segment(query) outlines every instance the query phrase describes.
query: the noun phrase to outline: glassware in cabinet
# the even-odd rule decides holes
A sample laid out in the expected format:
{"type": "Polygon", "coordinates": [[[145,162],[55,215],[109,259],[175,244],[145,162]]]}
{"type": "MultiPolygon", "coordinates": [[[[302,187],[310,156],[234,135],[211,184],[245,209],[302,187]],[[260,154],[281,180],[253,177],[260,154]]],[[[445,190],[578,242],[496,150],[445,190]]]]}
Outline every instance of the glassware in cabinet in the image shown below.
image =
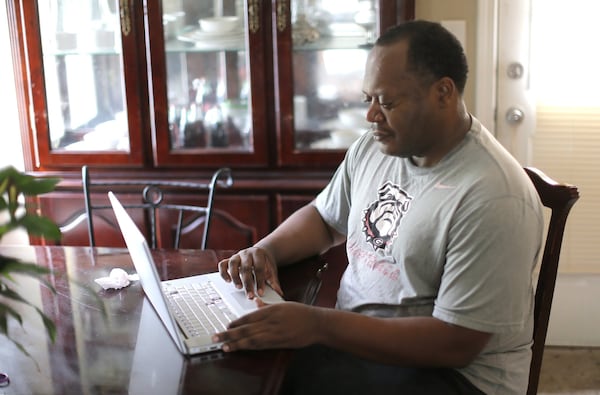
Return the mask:
{"type": "Polygon", "coordinates": [[[406,0],[387,1],[373,0],[275,0],[274,58],[276,105],[279,110],[276,124],[279,146],[278,165],[285,167],[335,167],[342,159],[347,148],[370,127],[366,119],[367,105],[362,102],[362,81],[367,55],[378,34],[396,23],[414,17],[414,2],[406,0]]]}
{"type": "Polygon", "coordinates": [[[163,2],[162,14],[152,8],[148,10],[148,26],[162,24],[163,35],[149,34],[149,51],[152,61],[152,83],[153,112],[155,116],[154,133],[157,143],[154,148],[154,157],[158,165],[171,166],[199,164],[228,165],[235,163],[260,166],[267,163],[266,111],[264,70],[260,70],[264,57],[263,33],[267,30],[262,19],[263,9],[255,1],[221,0],[210,2],[172,0],[163,2]]]}
{"type": "Polygon", "coordinates": [[[284,115],[278,121],[278,131],[281,138],[281,153],[280,164],[292,166],[326,162],[331,165],[339,162],[348,146],[368,129],[366,118],[366,104],[362,102],[362,78],[367,55],[379,23],[379,2],[375,0],[296,0],[289,1],[277,0],[277,46],[281,55],[274,59],[279,76],[286,75],[293,83],[286,83],[281,77],[277,85],[279,105],[284,115]]]}

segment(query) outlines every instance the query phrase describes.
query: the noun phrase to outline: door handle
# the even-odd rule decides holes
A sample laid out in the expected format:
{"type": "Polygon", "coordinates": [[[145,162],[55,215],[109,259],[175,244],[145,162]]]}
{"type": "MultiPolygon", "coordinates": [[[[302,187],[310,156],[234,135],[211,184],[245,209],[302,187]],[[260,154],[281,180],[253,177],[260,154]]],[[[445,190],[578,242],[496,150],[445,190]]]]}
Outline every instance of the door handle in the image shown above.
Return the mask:
{"type": "Polygon", "coordinates": [[[505,117],[506,120],[509,124],[514,125],[518,124],[522,122],[525,115],[523,111],[520,109],[516,107],[510,107],[507,111],[505,117]]]}

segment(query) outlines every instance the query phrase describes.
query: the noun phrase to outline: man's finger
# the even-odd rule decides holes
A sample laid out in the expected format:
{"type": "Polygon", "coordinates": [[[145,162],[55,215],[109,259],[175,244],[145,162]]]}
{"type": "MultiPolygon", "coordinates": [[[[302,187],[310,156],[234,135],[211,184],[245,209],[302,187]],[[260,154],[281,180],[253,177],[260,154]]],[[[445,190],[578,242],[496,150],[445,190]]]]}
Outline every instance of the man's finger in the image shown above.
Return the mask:
{"type": "Polygon", "coordinates": [[[242,282],[240,278],[240,269],[242,264],[240,256],[236,254],[229,259],[228,264],[228,272],[230,277],[235,285],[238,289],[242,288],[242,282]]]}
{"type": "Polygon", "coordinates": [[[232,280],[231,276],[230,276],[228,271],[230,258],[229,258],[221,260],[218,264],[218,270],[222,278],[227,282],[231,282],[232,280]]]}
{"type": "Polygon", "coordinates": [[[253,299],[256,295],[255,294],[255,283],[256,281],[254,271],[254,267],[247,265],[242,265],[239,270],[242,284],[246,292],[246,294],[249,299],[253,299]]]}

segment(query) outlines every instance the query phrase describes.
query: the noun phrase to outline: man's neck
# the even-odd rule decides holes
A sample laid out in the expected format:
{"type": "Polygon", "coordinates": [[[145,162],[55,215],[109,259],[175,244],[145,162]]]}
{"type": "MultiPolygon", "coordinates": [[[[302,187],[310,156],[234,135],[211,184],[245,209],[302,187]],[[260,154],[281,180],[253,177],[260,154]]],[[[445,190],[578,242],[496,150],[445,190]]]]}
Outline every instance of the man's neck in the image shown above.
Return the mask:
{"type": "Polygon", "coordinates": [[[455,126],[450,129],[444,144],[431,155],[424,156],[420,157],[412,156],[411,160],[417,167],[433,167],[438,163],[462,141],[472,126],[472,117],[466,110],[461,112],[461,114],[457,119],[455,126]]]}

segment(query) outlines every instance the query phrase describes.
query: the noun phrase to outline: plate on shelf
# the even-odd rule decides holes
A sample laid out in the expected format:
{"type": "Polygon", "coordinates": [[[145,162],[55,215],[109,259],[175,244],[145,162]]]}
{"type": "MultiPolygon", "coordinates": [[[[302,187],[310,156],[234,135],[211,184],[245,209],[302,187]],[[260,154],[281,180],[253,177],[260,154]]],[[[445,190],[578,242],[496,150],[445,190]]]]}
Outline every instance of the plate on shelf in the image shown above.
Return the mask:
{"type": "Polygon", "coordinates": [[[365,37],[367,32],[363,27],[355,23],[346,23],[339,22],[335,23],[331,23],[323,33],[327,36],[338,37],[365,37]]]}
{"type": "Polygon", "coordinates": [[[208,32],[197,29],[193,29],[184,32],[178,35],[177,39],[181,41],[195,44],[196,47],[202,49],[219,49],[238,48],[244,46],[245,31],[242,29],[237,29],[233,31],[224,33],[220,32],[208,32]]]}

